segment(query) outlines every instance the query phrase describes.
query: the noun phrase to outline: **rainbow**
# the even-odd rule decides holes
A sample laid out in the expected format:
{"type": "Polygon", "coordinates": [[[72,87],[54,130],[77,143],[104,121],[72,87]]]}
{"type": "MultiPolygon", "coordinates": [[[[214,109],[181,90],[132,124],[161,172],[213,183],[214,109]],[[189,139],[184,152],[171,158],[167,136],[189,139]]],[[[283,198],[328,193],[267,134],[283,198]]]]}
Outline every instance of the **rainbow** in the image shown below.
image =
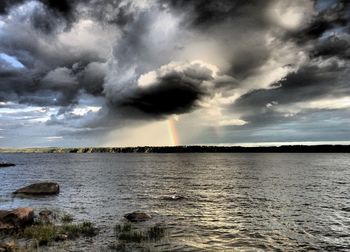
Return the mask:
{"type": "Polygon", "coordinates": [[[173,146],[178,146],[180,143],[176,128],[174,119],[172,118],[170,118],[167,120],[168,130],[171,142],[173,146]]]}

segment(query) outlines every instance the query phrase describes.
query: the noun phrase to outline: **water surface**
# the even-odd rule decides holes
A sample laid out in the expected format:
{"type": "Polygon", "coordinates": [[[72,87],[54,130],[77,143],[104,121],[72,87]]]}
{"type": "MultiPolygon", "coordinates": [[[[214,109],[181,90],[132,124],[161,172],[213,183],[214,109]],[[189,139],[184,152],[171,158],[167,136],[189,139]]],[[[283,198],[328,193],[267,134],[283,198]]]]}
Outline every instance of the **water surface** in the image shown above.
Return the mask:
{"type": "Polygon", "coordinates": [[[79,251],[97,251],[114,241],[113,226],[122,221],[125,213],[136,210],[146,211],[153,216],[152,222],[160,222],[166,224],[170,237],[157,246],[160,251],[301,251],[309,250],[340,251],[350,251],[350,154],[280,154],[276,153],[264,154],[237,153],[227,154],[121,154],[95,153],[93,154],[1,154],[2,159],[17,164],[17,167],[0,168],[0,209],[30,206],[38,210],[45,208],[54,209],[59,212],[72,214],[76,221],[91,220],[101,229],[100,235],[90,240],[83,240],[59,249],[79,251]],[[39,181],[54,181],[60,183],[61,191],[58,196],[39,198],[13,198],[11,193],[20,187],[39,181]],[[182,200],[170,201],[166,197],[177,194],[186,197],[182,200]]]}

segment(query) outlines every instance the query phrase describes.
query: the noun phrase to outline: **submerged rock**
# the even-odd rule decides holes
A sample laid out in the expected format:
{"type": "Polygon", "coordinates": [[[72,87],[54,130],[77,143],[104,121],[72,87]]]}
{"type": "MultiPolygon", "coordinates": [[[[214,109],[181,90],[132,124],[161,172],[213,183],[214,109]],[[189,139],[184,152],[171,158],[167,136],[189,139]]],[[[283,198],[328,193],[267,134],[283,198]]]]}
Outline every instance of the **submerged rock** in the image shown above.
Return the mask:
{"type": "Polygon", "coordinates": [[[0,230],[9,230],[24,227],[33,223],[34,219],[34,212],[32,208],[27,207],[25,208],[18,208],[10,211],[2,210],[0,212],[0,230]]]}
{"type": "Polygon", "coordinates": [[[0,162],[0,167],[6,167],[15,166],[15,164],[6,162],[0,162]]]}
{"type": "Polygon", "coordinates": [[[151,216],[143,212],[138,211],[134,211],[136,212],[129,213],[125,215],[124,214],[124,219],[125,218],[130,221],[133,222],[141,222],[146,221],[152,218],[151,217],[151,216]]]}
{"type": "Polygon", "coordinates": [[[166,196],[162,197],[163,200],[172,201],[176,201],[185,199],[185,197],[180,195],[169,195],[171,196],[166,196]]]}
{"type": "Polygon", "coordinates": [[[14,194],[20,194],[39,195],[49,195],[58,194],[59,192],[59,186],[57,183],[49,182],[44,182],[42,183],[36,183],[19,189],[14,192],[14,194]]]}

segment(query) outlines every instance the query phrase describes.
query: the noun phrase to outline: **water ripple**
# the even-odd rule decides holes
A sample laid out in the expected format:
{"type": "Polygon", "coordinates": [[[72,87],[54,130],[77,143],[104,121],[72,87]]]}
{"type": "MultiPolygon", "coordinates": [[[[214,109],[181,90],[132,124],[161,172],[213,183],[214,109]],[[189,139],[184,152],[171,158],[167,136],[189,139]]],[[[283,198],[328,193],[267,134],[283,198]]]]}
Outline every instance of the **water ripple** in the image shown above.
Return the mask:
{"type": "Polygon", "coordinates": [[[306,251],[314,250],[331,251],[350,251],[350,198],[348,185],[350,180],[350,156],[346,154],[237,154],[102,154],[4,154],[2,158],[17,164],[17,166],[0,170],[0,208],[5,209],[23,206],[31,206],[37,209],[52,208],[56,211],[73,214],[78,221],[88,219],[96,222],[101,231],[97,237],[88,241],[81,240],[67,245],[67,250],[97,251],[115,239],[113,232],[113,226],[122,220],[125,213],[136,210],[145,210],[153,216],[153,222],[165,223],[169,231],[169,239],[155,246],[161,251],[306,251]],[[61,193],[56,197],[39,198],[23,197],[14,199],[10,193],[23,185],[44,180],[57,181],[61,186],[61,193]]]}

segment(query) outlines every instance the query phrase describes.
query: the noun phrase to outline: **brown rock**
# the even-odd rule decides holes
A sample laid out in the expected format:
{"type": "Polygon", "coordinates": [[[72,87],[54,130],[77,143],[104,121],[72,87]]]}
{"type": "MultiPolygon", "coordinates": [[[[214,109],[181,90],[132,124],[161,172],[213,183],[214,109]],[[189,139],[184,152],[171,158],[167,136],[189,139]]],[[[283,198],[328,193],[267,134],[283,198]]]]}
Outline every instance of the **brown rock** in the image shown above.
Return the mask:
{"type": "Polygon", "coordinates": [[[59,186],[57,183],[49,182],[44,182],[42,183],[36,183],[19,189],[14,192],[14,194],[20,194],[39,195],[49,195],[58,194],[59,192],[59,186]]]}
{"type": "Polygon", "coordinates": [[[10,242],[8,242],[0,243],[0,252],[12,252],[16,250],[16,245],[14,241],[10,242]]]}
{"type": "Polygon", "coordinates": [[[15,229],[15,226],[11,224],[5,223],[4,223],[0,221],[0,232],[9,232],[15,229]]]}
{"type": "Polygon", "coordinates": [[[45,209],[47,210],[43,210],[39,212],[39,216],[45,218],[50,218],[48,217],[52,215],[52,211],[50,210],[49,210],[45,209]]]}
{"type": "Polygon", "coordinates": [[[125,218],[130,221],[133,222],[139,222],[146,221],[152,218],[151,217],[151,216],[143,212],[138,211],[134,211],[136,212],[129,213],[125,215],[124,214],[124,219],[125,218]]]}
{"type": "Polygon", "coordinates": [[[0,230],[9,230],[17,228],[25,227],[27,225],[33,223],[34,217],[34,212],[32,208],[18,208],[11,211],[0,211],[0,230]]]}
{"type": "Polygon", "coordinates": [[[47,223],[51,223],[52,219],[54,218],[53,213],[51,210],[46,210],[48,209],[44,210],[43,210],[39,212],[40,220],[47,223]]]}
{"type": "Polygon", "coordinates": [[[68,235],[66,234],[59,234],[55,237],[55,241],[58,241],[56,242],[60,241],[64,241],[68,240],[68,235]]]}

